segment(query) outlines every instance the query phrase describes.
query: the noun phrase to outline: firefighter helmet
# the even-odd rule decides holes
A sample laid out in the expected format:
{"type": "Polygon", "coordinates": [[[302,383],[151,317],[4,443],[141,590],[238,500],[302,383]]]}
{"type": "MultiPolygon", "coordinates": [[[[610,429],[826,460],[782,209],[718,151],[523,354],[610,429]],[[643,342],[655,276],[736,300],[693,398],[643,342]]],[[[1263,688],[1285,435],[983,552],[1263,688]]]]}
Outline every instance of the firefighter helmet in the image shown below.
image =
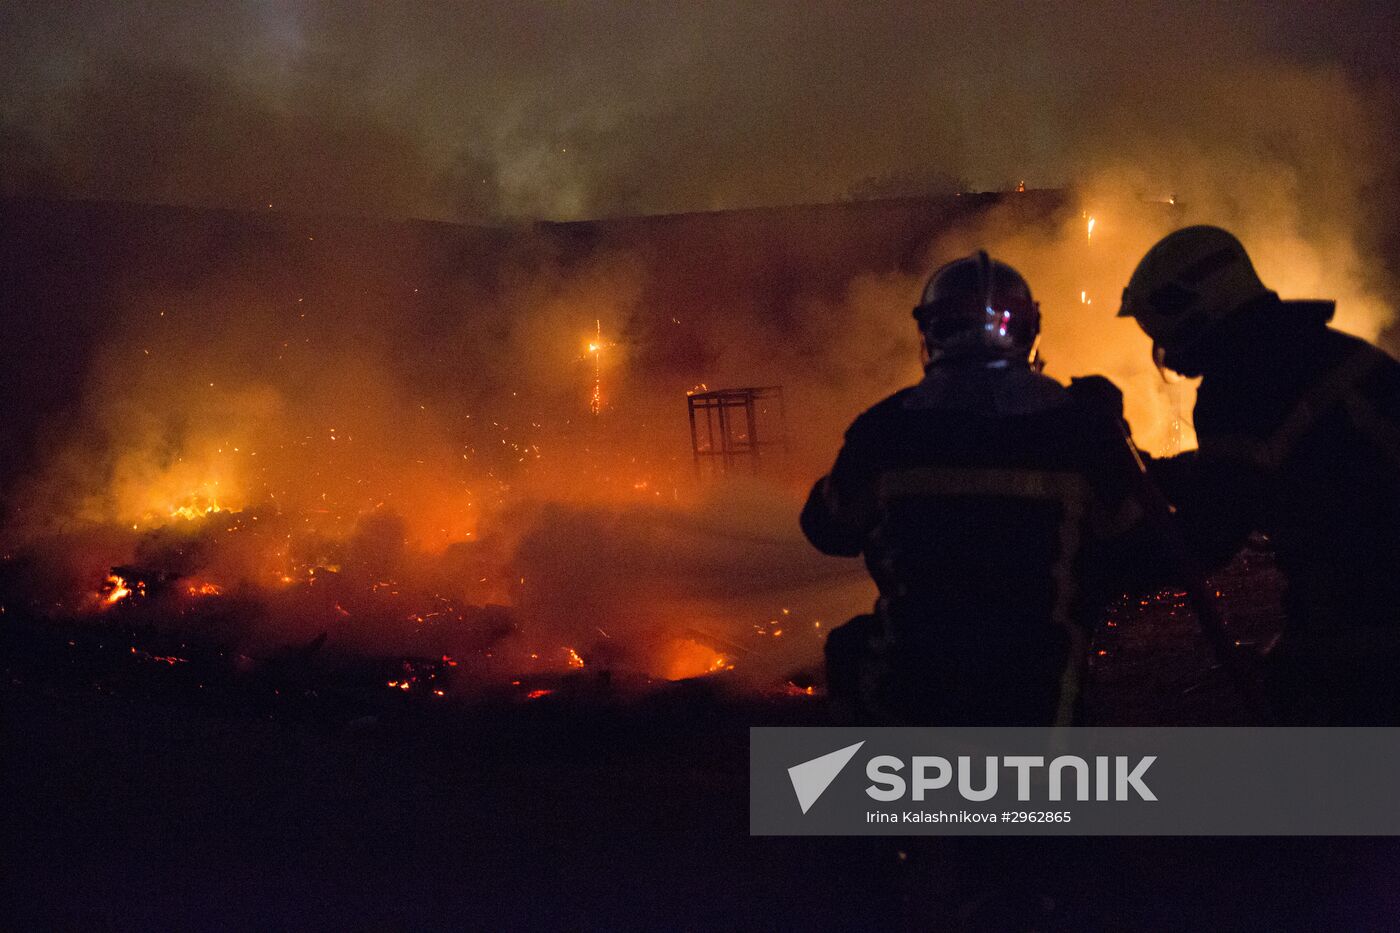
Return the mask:
{"type": "Polygon", "coordinates": [[[951,261],[938,269],[928,281],[919,304],[912,311],[924,337],[930,363],[954,359],[1027,361],[1033,356],[1040,329],[1039,305],[1033,298],[1026,280],[1011,266],[990,258],[986,252],[980,250],[972,255],[951,261]]]}
{"type": "Polygon", "coordinates": [[[1244,247],[1236,237],[1219,227],[1200,225],[1177,230],[1156,243],[1139,263],[1124,291],[1118,317],[1133,317],[1161,354],[1183,354],[1195,347],[1223,318],[1258,299],[1274,294],[1263,286],[1244,247]]]}

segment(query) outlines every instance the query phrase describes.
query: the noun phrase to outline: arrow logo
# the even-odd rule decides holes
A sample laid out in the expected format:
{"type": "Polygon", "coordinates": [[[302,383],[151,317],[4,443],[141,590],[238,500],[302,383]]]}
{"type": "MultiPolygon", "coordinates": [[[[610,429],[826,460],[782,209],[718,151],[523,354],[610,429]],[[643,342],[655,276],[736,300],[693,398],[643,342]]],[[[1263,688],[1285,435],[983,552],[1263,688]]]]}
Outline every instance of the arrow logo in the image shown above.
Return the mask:
{"type": "Polygon", "coordinates": [[[815,803],[864,744],[862,741],[791,767],[788,772],[803,814],[815,803]]]}

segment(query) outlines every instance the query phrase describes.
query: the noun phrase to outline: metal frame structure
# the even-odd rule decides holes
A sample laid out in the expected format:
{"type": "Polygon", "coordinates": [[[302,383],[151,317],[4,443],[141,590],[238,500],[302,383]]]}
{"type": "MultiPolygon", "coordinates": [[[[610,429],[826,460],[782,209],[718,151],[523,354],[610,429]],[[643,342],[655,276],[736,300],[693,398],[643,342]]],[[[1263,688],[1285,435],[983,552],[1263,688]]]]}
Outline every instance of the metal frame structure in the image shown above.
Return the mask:
{"type": "Polygon", "coordinates": [[[765,449],[779,448],[786,453],[787,448],[785,403],[781,386],[760,386],[695,392],[687,396],[693,456],[697,475],[702,475],[704,463],[709,462],[719,473],[729,473],[738,463],[749,462],[751,473],[758,474],[765,449]],[[764,402],[777,404],[776,440],[765,440],[760,435],[760,422],[764,423],[765,435],[771,426],[772,416],[764,402]],[[701,413],[704,421],[703,432],[699,422],[701,413]]]}

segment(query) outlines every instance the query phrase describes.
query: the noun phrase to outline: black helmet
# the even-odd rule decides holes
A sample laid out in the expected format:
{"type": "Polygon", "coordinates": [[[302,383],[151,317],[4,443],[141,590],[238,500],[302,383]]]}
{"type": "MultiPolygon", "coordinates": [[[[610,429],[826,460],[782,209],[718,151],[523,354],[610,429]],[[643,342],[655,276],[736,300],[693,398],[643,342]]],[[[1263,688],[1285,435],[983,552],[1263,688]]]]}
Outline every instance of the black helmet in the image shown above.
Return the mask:
{"type": "Polygon", "coordinates": [[[928,349],[930,363],[955,359],[991,361],[1006,360],[1029,361],[1034,353],[1040,329],[1040,312],[1023,277],[1011,266],[990,258],[986,252],[980,250],[972,255],[949,262],[937,270],[926,284],[920,304],[913,310],[928,349]]]}

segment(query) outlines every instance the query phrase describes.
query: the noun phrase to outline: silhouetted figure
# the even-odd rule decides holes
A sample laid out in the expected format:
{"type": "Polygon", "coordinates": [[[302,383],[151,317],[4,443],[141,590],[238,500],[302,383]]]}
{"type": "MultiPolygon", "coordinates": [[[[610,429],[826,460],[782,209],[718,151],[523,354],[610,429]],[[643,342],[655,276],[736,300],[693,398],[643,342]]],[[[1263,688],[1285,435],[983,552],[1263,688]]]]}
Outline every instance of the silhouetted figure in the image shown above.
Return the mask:
{"type": "Polygon", "coordinates": [[[1235,554],[1251,532],[1264,532],[1272,542],[1287,585],[1285,631],[1267,666],[1269,692],[1282,722],[1327,724],[1400,723],[1400,399],[1400,364],[1372,345],[1328,327],[1335,307],[1332,301],[1285,301],[1262,285],[1242,244],[1226,230],[1198,225],[1174,232],[1155,245],[1141,261],[1124,293],[1120,316],[1133,317],[1152,340],[1159,364],[1187,376],[1202,376],[1194,418],[1200,449],[1152,464],[1153,475],[1177,504],[1188,535],[1207,566],[1221,566],[1235,554]]]}
{"type": "Polygon", "coordinates": [[[1033,364],[1041,317],[1026,282],[1015,270],[981,252],[945,265],[931,279],[914,314],[923,339],[926,374],[923,381],[882,401],[853,422],[831,473],[816,483],[802,515],[803,532],[825,554],[863,557],[881,593],[874,611],[831,632],[826,645],[828,685],[832,699],[864,721],[957,725],[1066,724],[1075,718],[1092,611],[1109,592],[1120,592],[1148,544],[1132,476],[1125,468],[1120,395],[1105,379],[1086,380],[1078,393],[1037,372],[1033,364]]]}

